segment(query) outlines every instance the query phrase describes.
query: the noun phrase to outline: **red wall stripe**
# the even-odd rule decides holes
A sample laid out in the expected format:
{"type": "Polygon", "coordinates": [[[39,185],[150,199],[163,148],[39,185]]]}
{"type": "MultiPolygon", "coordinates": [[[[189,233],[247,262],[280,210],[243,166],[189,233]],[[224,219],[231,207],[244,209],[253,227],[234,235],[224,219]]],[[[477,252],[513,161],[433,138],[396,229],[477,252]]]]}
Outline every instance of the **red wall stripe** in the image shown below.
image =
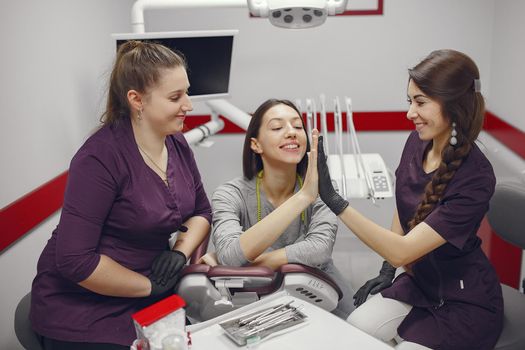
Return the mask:
{"type": "Polygon", "coordinates": [[[5,207],[0,212],[0,227],[2,230],[0,237],[0,252],[34,228],[59,209],[61,208],[63,201],[63,197],[67,180],[67,172],[64,173],[46,183],[12,203],[5,207]]]}
{"type": "MultiPolygon", "coordinates": [[[[185,125],[183,131],[184,132],[188,131],[211,120],[211,115],[191,115],[191,117],[187,117],[184,123],[185,125]]],[[[242,134],[246,131],[233,123],[228,119],[222,116],[218,117],[223,120],[225,125],[223,129],[218,134],[227,134],[238,133],[242,134]]]]}
{"type": "MultiPolygon", "coordinates": [[[[388,112],[353,112],[353,118],[356,130],[363,131],[394,131],[413,130],[414,126],[412,122],[407,119],[405,111],[390,111],[388,112]]],[[[206,115],[192,116],[185,119],[185,131],[190,130],[210,120],[212,116],[206,115]]],[[[222,116],[219,117],[225,122],[225,128],[218,133],[220,134],[243,133],[246,131],[222,116]]],[[[330,112],[327,115],[327,123],[328,131],[334,132],[334,113],[330,112]]],[[[343,112],[343,130],[347,130],[347,125],[346,112],[343,112]]],[[[318,112],[317,117],[317,124],[320,125],[320,115],[318,112]]],[[[305,118],[304,113],[302,118],[305,118]]]]}
{"type": "Polygon", "coordinates": [[[525,159],[525,132],[522,131],[501,119],[492,113],[487,111],[485,122],[484,129],[488,132],[495,138],[524,159],[525,159]]]}
{"type": "MultiPolygon", "coordinates": [[[[34,228],[51,215],[61,208],[67,179],[67,171],[0,210],[0,226],[2,230],[0,237],[0,252],[34,228]]],[[[514,287],[518,287],[519,281],[522,251],[499,238],[492,231],[488,222],[484,221],[478,233],[483,240],[483,249],[494,265],[502,282],[514,287]]],[[[380,112],[354,112],[353,117],[357,131],[394,131],[413,130],[413,125],[406,117],[406,112],[402,111],[380,112]]],[[[492,113],[487,112],[484,128],[487,132],[525,159],[525,133],[502,120],[492,113]]],[[[199,115],[187,118],[185,131],[189,130],[210,120],[210,115],[199,115]]],[[[220,134],[244,133],[244,130],[221,116],[225,123],[225,127],[220,134]]],[[[328,113],[327,117],[328,131],[334,131],[333,113],[328,113]]],[[[343,127],[346,131],[346,114],[343,112],[343,127]]],[[[320,126],[319,113],[317,117],[320,126]]]]}

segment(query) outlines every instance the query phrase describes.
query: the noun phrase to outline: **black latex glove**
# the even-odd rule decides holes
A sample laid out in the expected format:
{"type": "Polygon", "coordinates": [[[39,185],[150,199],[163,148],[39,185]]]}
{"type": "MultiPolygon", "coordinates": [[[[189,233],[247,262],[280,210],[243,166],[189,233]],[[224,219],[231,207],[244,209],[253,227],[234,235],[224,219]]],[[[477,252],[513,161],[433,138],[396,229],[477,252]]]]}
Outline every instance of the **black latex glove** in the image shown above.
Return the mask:
{"type": "Polygon", "coordinates": [[[151,290],[150,297],[159,297],[174,293],[174,288],[180,276],[176,275],[175,276],[170,279],[169,279],[164,283],[157,282],[152,276],[149,277],[151,284],[151,290]]]}
{"type": "Polygon", "coordinates": [[[328,206],[335,215],[339,215],[349,204],[346,200],[339,195],[333,187],[326,160],[327,158],[324,152],[323,141],[323,136],[319,136],[318,145],[318,166],[319,188],[319,194],[324,203],[328,206]]]}
{"type": "Polygon", "coordinates": [[[185,254],[177,250],[165,250],[155,258],[152,264],[152,270],[150,278],[152,280],[159,284],[164,285],[166,284],[176,276],[185,265],[187,260],[185,254]]]}
{"type": "Polygon", "coordinates": [[[355,293],[353,297],[354,301],[354,305],[357,307],[366,301],[369,294],[374,295],[387,288],[391,286],[395,275],[396,268],[394,267],[386,261],[384,261],[381,269],[378,276],[368,281],[355,293]]]}

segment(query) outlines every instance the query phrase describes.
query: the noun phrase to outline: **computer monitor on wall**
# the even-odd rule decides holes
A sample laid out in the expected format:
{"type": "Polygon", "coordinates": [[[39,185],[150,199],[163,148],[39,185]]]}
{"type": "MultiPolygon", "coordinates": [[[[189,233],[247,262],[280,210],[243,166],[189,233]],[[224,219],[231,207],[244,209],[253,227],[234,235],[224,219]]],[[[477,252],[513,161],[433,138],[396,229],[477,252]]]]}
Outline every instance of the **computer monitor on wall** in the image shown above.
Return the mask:
{"type": "Polygon", "coordinates": [[[238,30],[214,30],[212,31],[157,32],[112,34],[117,48],[123,43],[130,40],[136,40],[156,42],[178,51],[185,56],[188,67],[188,75],[190,83],[189,95],[194,102],[208,99],[229,97],[230,76],[233,53],[234,38],[238,30]]]}

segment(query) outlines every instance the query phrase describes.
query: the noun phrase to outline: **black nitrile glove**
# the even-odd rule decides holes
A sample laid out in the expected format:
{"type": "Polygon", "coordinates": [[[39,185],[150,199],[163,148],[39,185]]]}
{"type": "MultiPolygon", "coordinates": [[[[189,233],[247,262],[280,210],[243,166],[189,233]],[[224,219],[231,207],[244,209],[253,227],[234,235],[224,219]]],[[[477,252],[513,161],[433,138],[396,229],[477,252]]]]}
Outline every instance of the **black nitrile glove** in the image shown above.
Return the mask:
{"type": "Polygon", "coordinates": [[[152,270],[150,278],[152,280],[159,284],[164,285],[174,278],[185,265],[187,260],[185,254],[181,252],[176,250],[172,251],[168,250],[164,251],[155,258],[152,264],[152,270]]]}
{"type": "Polygon", "coordinates": [[[396,268],[386,261],[384,261],[381,269],[378,276],[368,281],[355,293],[353,297],[354,301],[354,305],[357,307],[366,301],[369,294],[374,295],[387,288],[391,286],[395,275],[396,268]]]}
{"type": "Polygon", "coordinates": [[[319,194],[324,203],[328,206],[335,215],[339,215],[348,205],[349,203],[337,193],[332,184],[332,183],[327,164],[327,158],[324,152],[323,141],[323,137],[319,135],[318,146],[318,166],[319,188],[319,194]]]}
{"type": "Polygon", "coordinates": [[[160,297],[174,292],[174,288],[180,276],[176,275],[170,279],[169,279],[164,283],[157,282],[155,278],[151,275],[150,274],[149,279],[151,283],[151,290],[150,297],[160,297]]]}

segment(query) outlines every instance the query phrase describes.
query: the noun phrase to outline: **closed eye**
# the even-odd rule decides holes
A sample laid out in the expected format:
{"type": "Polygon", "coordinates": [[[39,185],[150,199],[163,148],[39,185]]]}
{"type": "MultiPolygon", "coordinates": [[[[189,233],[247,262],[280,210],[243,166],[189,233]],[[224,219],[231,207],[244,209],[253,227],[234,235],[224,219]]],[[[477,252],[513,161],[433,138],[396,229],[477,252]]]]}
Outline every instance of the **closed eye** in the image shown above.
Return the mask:
{"type": "Polygon", "coordinates": [[[174,102],[176,102],[180,100],[182,96],[187,95],[189,96],[189,90],[185,90],[185,91],[179,94],[174,95],[170,97],[170,100],[174,102]]]}
{"type": "Polygon", "coordinates": [[[407,99],[407,102],[410,106],[414,101],[417,105],[418,106],[423,106],[426,102],[427,101],[423,101],[417,100],[413,101],[409,99],[407,99]]]}

